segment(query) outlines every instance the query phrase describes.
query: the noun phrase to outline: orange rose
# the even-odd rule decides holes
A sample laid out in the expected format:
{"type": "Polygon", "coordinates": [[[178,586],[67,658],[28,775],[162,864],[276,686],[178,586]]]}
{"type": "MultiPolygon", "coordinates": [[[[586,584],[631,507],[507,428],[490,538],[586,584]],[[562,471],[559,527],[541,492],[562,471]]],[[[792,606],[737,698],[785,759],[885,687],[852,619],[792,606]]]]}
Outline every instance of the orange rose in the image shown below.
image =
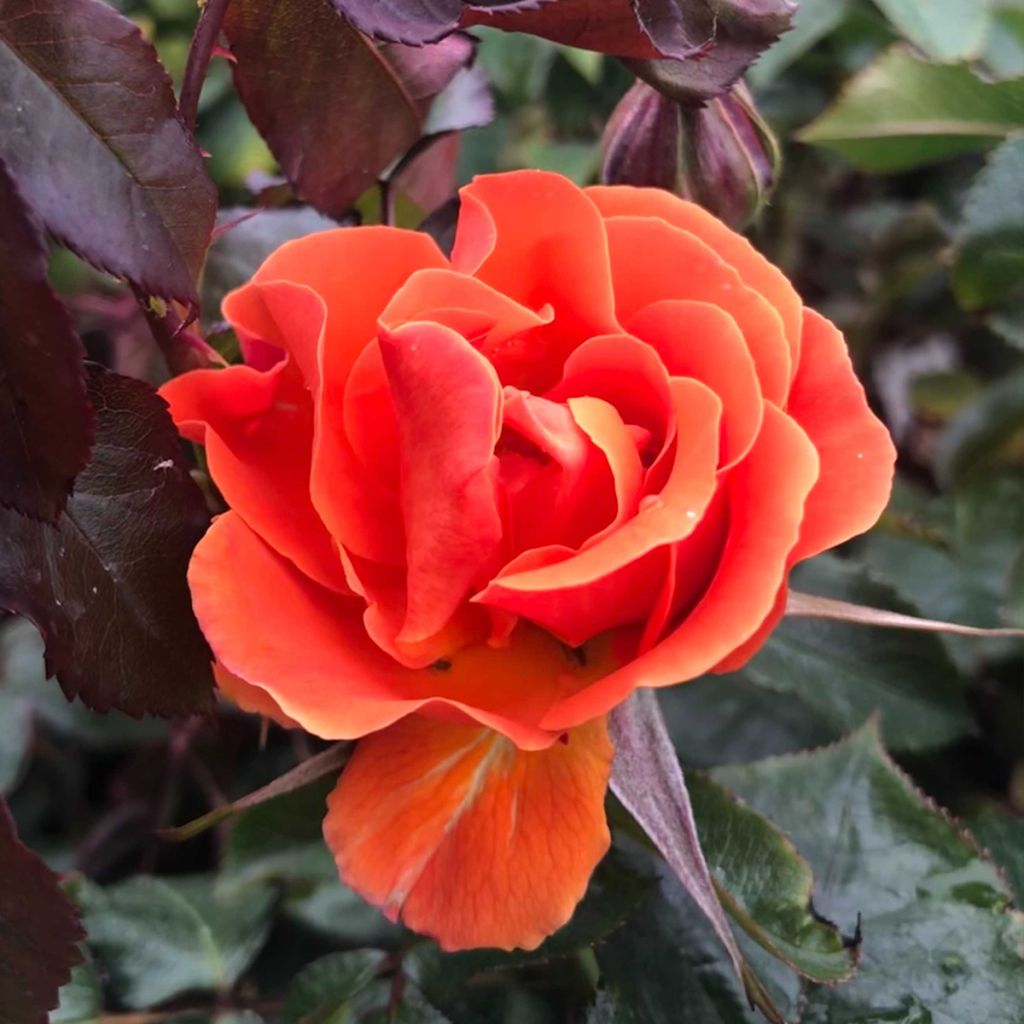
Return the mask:
{"type": "Polygon", "coordinates": [[[569,918],[609,840],[603,805],[612,752],[603,716],[639,686],[664,686],[739,664],[759,646],[783,611],[789,567],[868,528],[884,508],[895,455],[885,428],[870,412],[837,328],[804,307],[787,280],[745,241],[698,207],[656,190],[577,187],[555,174],[523,172],[480,178],[464,190],[456,243],[449,261],[424,234],[379,227],[338,229],[285,244],[223,306],[243,345],[246,365],[187,373],[162,389],[183,435],[205,444],[211,474],[230,506],[198,545],[189,572],[196,613],[216,656],[221,688],[241,706],[330,739],[362,738],[330,801],[324,830],[345,881],[372,902],[449,948],[534,946],[569,918]]]}

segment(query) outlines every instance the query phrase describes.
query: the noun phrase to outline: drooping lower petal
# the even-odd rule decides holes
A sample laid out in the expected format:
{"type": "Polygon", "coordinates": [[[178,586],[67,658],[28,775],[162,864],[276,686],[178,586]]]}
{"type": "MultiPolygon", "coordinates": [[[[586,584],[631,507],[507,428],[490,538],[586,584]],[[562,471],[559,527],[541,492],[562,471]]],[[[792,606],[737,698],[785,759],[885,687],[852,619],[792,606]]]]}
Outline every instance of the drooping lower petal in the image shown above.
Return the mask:
{"type": "Polygon", "coordinates": [[[571,730],[564,741],[541,751],[522,751],[489,729],[412,717],[361,741],[329,800],[323,832],[345,882],[394,920],[434,937],[445,950],[485,947],[532,949],[568,920],[586,888],[591,873],[610,845],[603,805],[613,752],[603,718],[571,730]]]}
{"type": "Polygon", "coordinates": [[[586,689],[562,701],[543,721],[548,728],[566,727],[609,710],[638,686],[662,686],[685,681],[711,669],[755,633],[771,611],[788,567],[789,556],[799,535],[804,503],[818,476],[819,461],[814,448],[800,428],[776,407],[768,405],[762,430],[747,459],[730,471],[728,486],[729,533],[716,574],[704,594],[678,628],[645,654],[586,689]]]}

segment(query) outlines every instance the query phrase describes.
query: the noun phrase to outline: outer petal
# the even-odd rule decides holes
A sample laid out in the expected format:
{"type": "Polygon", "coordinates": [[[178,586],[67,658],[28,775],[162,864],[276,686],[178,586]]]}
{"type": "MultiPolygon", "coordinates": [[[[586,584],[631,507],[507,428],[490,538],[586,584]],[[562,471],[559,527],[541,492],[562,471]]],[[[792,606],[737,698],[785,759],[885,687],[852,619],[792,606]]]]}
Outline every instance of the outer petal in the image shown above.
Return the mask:
{"type": "Polygon", "coordinates": [[[832,323],[809,309],[804,314],[803,353],[786,412],[804,429],[822,460],[820,476],[808,499],[800,537],[791,561],[796,562],[834,546],[869,529],[877,520],[890,497],[896,452],[887,429],[868,406],[862,385],[855,375],[842,334],[832,323]]]}
{"type": "Polygon", "coordinates": [[[242,710],[269,718],[285,728],[300,728],[299,724],[284,714],[280,707],[266,690],[249,684],[217,663],[213,667],[218,689],[232,702],[242,710]]]}
{"type": "Polygon", "coordinates": [[[452,261],[455,269],[474,276],[534,311],[550,306],[554,312],[554,323],[534,332],[528,353],[512,353],[507,360],[492,356],[503,382],[540,393],[559,379],[562,361],[575,346],[591,336],[618,332],[604,228],[596,208],[576,186],[560,175],[537,171],[523,171],[478,178],[461,190],[462,203],[452,261]]]}
{"type": "Polygon", "coordinates": [[[481,644],[457,652],[444,664],[432,669],[408,670],[386,654],[368,637],[362,621],[362,602],[319,587],[268,546],[233,511],[218,517],[196,548],[188,574],[197,618],[222,667],[252,686],[266,691],[285,715],[313,733],[327,739],[353,739],[385,727],[417,710],[470,719],[501,732],[522,748],[540,749],[552,744],[559,734],[539,728],[540,719],[560,697],[590,684],[613,667],[609,645],[596,642],[588,647],[586,664],[580,664],[558,642],[541,631],[521,624],[500,649],[481,644]]]}
{"type": "Polygon", "coordinates": [[[794,370],[798,364],[801,341],[803,303],[786,276],[751,245],[749,241],[697,204],[686,201],[665,190],[624,186],[594,186],[585,191],[605,217],[624,216],[657,217],[698,237],[735,269],[744,283],[762,295],[780,316],[791,353],[791,364],[794,370]]]}
{"type": "Polygon", "coordinates": [[[613,752],[603,718],[580,727],[545,751],[521,752],[491,730],[412,718],[361,741],[329,800],[324,832],[343,880],[394,920],[401,918],[410,928],[433,936],[445,950],[485,947],[532,949],[569,919],[610,839],[604,815],[604,800],[613,752]]]}
{"type": "Polygon", "coordinates": [[[658,353],[668,373],[674,376],[691,377],[708,386],[722,401],[722,434],[719,458],[723,467],[732,466],[748,453],[760,429],[763,416],[763,402],[755,367],[741,332],[732,318],[716,306],[703,302],[669,300],[648,305],[629,321],[629,329],[658,353]]]}
{"type": "MultiPolygon", "coordinates": [[[[345,436],[343,415],[347,377],[360,354],[377,333],[377,319],[397,290],[416,270],[449,266],[431,239],[422,233],[382,227],[368,227],[322,232],[287,243],[274,252],[254,276],[254,283],[287,281],[304,285],[320,296],[326,316],[317,327],[315,372],[304,359],[307,383],[315,395],[315,437],[310,484],[311,500],[333,536],[357,554],[385,562],[401,560],[403,542],[396,511],[372,472],[366,472],[345,436]]],[[[313,332],[312,322],[304,329],[313,332]]]]}
{"type": "Polygon", "coordinates": [[[786,415],[768,405],[761,433],[748,458],[731,470],[728,485],[730,530],[718,571],[702,598],[677,629],[653,649],[586,689],[566,699],[543,719],[548,728],[567,727],[612,708],[638,686],[664,686],[694,678],[715,666],[728,654],[743,644],[758,628],[770,612],[788,566],[788,556],[797,541],[804,503],[818,475],[818,457],[804,434],[786,415]]]}
{"type": "MultiPolygon", "coordinates": [[[[891,489],[896,451],[886,428],[869,409],[862,387],[854,373],[843,337],[832,323],[809,309],[805,311],[802,356],[787,411],[799,423],[817,449],[821,464],[820,475],[807,500],[800,537],[789,558],[790,565],[841,543],[871,528],[887,503],[891,489]]],[[[718,671],[736,671],[757,652],[784,615],[789,588],[783,582],[769,615],[750,639],[714,668],[718,671]]]]}
{"type": "Polygon", "coordinates": [[[500,430],[502,389],[492,366],[460,334],[435,324],[412,322],[381,338],[380,345],[395,407],[401,450],[401,494],[406,536],[407,584],[407,613],[399,639],[406,642],[422,641],[442,629],[497,555],[502,533],[497,490],[498,462],[494,452],[500,430]]]}
{"type": "Polygon", "coordinates": [[[695,236],[654,218],[634,217],[612,217],[605,221],[614,282],[617,314],[624,323],[628,322],[647,305],[667,299],[696,300],[718,306],[735,320],[743,335],[754,362],[765,398],[780,406],[784,403],[791,377],[792,361],[779,313],[758,292],[744,284],[738,273],[714,250],[695,236]]]}
{"type": "Polygon", "coordinates": [[[197,370],[170,380],[161,390],[177,426],[186,437],[205,444],[210,473],[228,503],[272,546],[297,564],[311,578],[337,591],[348,592],[342,565],[327,531],[309,499],[309,481],[313,426],[312,404],[293,365],[283,360],[264,374],[243,365],[220,370],[197,370]]]}

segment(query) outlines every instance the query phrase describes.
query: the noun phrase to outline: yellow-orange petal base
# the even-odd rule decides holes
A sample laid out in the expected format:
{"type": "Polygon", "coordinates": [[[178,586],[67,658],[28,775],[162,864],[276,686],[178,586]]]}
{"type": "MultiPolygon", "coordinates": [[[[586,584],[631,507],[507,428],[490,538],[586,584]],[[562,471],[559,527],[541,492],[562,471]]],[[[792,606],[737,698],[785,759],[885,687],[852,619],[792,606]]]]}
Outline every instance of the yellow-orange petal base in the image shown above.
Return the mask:
{"type": "Polygon", "coordinates": [[[523,751],[491,729],[412,716],[360,741],[329,801],[323,832],[345,882],[392,918],[433,937],[446,950],[485,947],[533,949],[571,917],[594,869],[610,844],[603,803],[614,753],[603,717],[571,730],[547,750],[523,751]]]}

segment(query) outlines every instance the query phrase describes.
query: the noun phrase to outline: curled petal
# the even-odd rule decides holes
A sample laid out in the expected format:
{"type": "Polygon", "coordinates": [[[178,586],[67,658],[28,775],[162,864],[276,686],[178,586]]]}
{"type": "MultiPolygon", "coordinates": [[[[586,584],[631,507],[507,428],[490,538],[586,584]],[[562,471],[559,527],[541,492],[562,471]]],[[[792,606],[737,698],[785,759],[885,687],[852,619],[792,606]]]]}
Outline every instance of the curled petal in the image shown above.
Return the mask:
{"type": "Polygon", "coordinates": [[[498,358],[493,359],[504,382],[539,393],[558,380],[563,359],[577,345],[594,335],[618,332],[605,233],[600,214],[579,188],[560,175],[537,171],[524,171],[478,178],[461,190],[462,203],[452,261],[456,270],[474,276],[533,311],[550,306],[555,316],[551,325],[534,331],[527,364],[508,367],[518,375],[512,380],[498,358]]]}
{"type": "Polygon", "coordinates": [[[647,343],[660,357],[669,375],[697,379],[717,394],[722,403],[720,463],[724,469],[733,465],[748,453],[761,427],[764,406],[755,367],[742,334],[731,316],[717,307],[705,302],[667,300],[644,307],[629,323],[629,330],[647,343]]]}
{"type": "Polygon", "coordinates": [[[683,541],[700,522],[715,493],[721,403],[711,391],[694,380],[676,379],[669,382],[678,430],[676,455],[662,493],[643,499],[636,514],[596,538],[577,552],[549,549],[526,553],[514,561],[474,600],[520,614],[548,628],[576,646],[603,629],[646,617],[657,591],[659,573],[667,572],[667,559],[645,559],[652,551],[683,541]]]}
{"type": "Polygon", "coordinates": [[[174,378],[160,389],[177,426],[185,436],[205,445],[209,472],[226,500],[266,542],[296,564],[313,579],[334,590],[349,592],[343,568],[328,532],[312,504],[309,493],[313,423],[312,403],[291,360],[282,360],[264,374],[244,365],[218,370],[197,370],[174,378]]]}
{"type": "Polygon", "coordinates": [[[754,248],[748,240],[696,203],[686,201],[668,191],[649,188],[641,189],[624,186],[593,186],[585,191],[605,217],[626,216],[656,217],[697,237],[717,253],[736,270],[744,284],[761,294],[779,314],[790,351],[791,368],[795,372],[799,359],[803,322],[803,305],[799,296],[783,272],[754,248]]]}
{"type": "Polygon", "coordinates": [[[421,642],[442,629],[496,556],[503,533],[497,493],[498,462],[494,452],[500,429],[502,390],[492,366],[464,338],[447,328],[427,323],[410,323],[380,337],[382,359],[391,387],[400,439],[401,495],[406,537],[407,585],[407,612],[399,641],[421,642]]]}
{"type": "Polygon", "coordinates": [[[792,367],[790,351],[778,312],[755,290],[744,284],[738,273],[712,248],[693,235],[655,218],[633,217],[611,217],[606,222],[615,288],[617,313],[623,323],[628,322],[647,305],[669,299],[702,301],[717,306],[733,318],[743,335],[755,365],[764,398],[782,406],[788,391],[792,367]]]}
{"type": "Polygon", "coordinates": [[[547,728],[567,727],[609,710],[639,686],[662,686],[685,681],[708,671],[756,632],[771,610],[788,567],[788,557],[798,539],[804,503],[818,476],[818,456],[802,430],[785,415],[769,404],[761,432],[748,458],[730,471],[727,485],[730,528],[717,572],[701,599],[680,625],[655,647],[585,690],[566,698],[543,719],[547,728]]]}
{"type": "Polygon", "coordinates": [[[604,800],[613,752],[603,718],[570,731],[565,740],[542,751],[519,751],[506,739],[485,728],[429,720],[416,715],[360,742],[329,800],[323,832],[345,882],[392,918],[433,937],[448,951],[482,946],[532,949],[569,919],[610,839],[604,814],[604,800]]]}
{"type": "Polygon", "coordinates": [[[847,348],[839,330],[825,318],[808,309],[804,315],[804,344],[799,367],[786,411],[803,429],[817,449],[821,462],[820,476],[808,498],[800,538],[792,557],[794,562],[819,553],[869,529],[877,521],[890,496],[896,452],[887,429],[868,407],[864,390],[852,368],[847,348]]]}

